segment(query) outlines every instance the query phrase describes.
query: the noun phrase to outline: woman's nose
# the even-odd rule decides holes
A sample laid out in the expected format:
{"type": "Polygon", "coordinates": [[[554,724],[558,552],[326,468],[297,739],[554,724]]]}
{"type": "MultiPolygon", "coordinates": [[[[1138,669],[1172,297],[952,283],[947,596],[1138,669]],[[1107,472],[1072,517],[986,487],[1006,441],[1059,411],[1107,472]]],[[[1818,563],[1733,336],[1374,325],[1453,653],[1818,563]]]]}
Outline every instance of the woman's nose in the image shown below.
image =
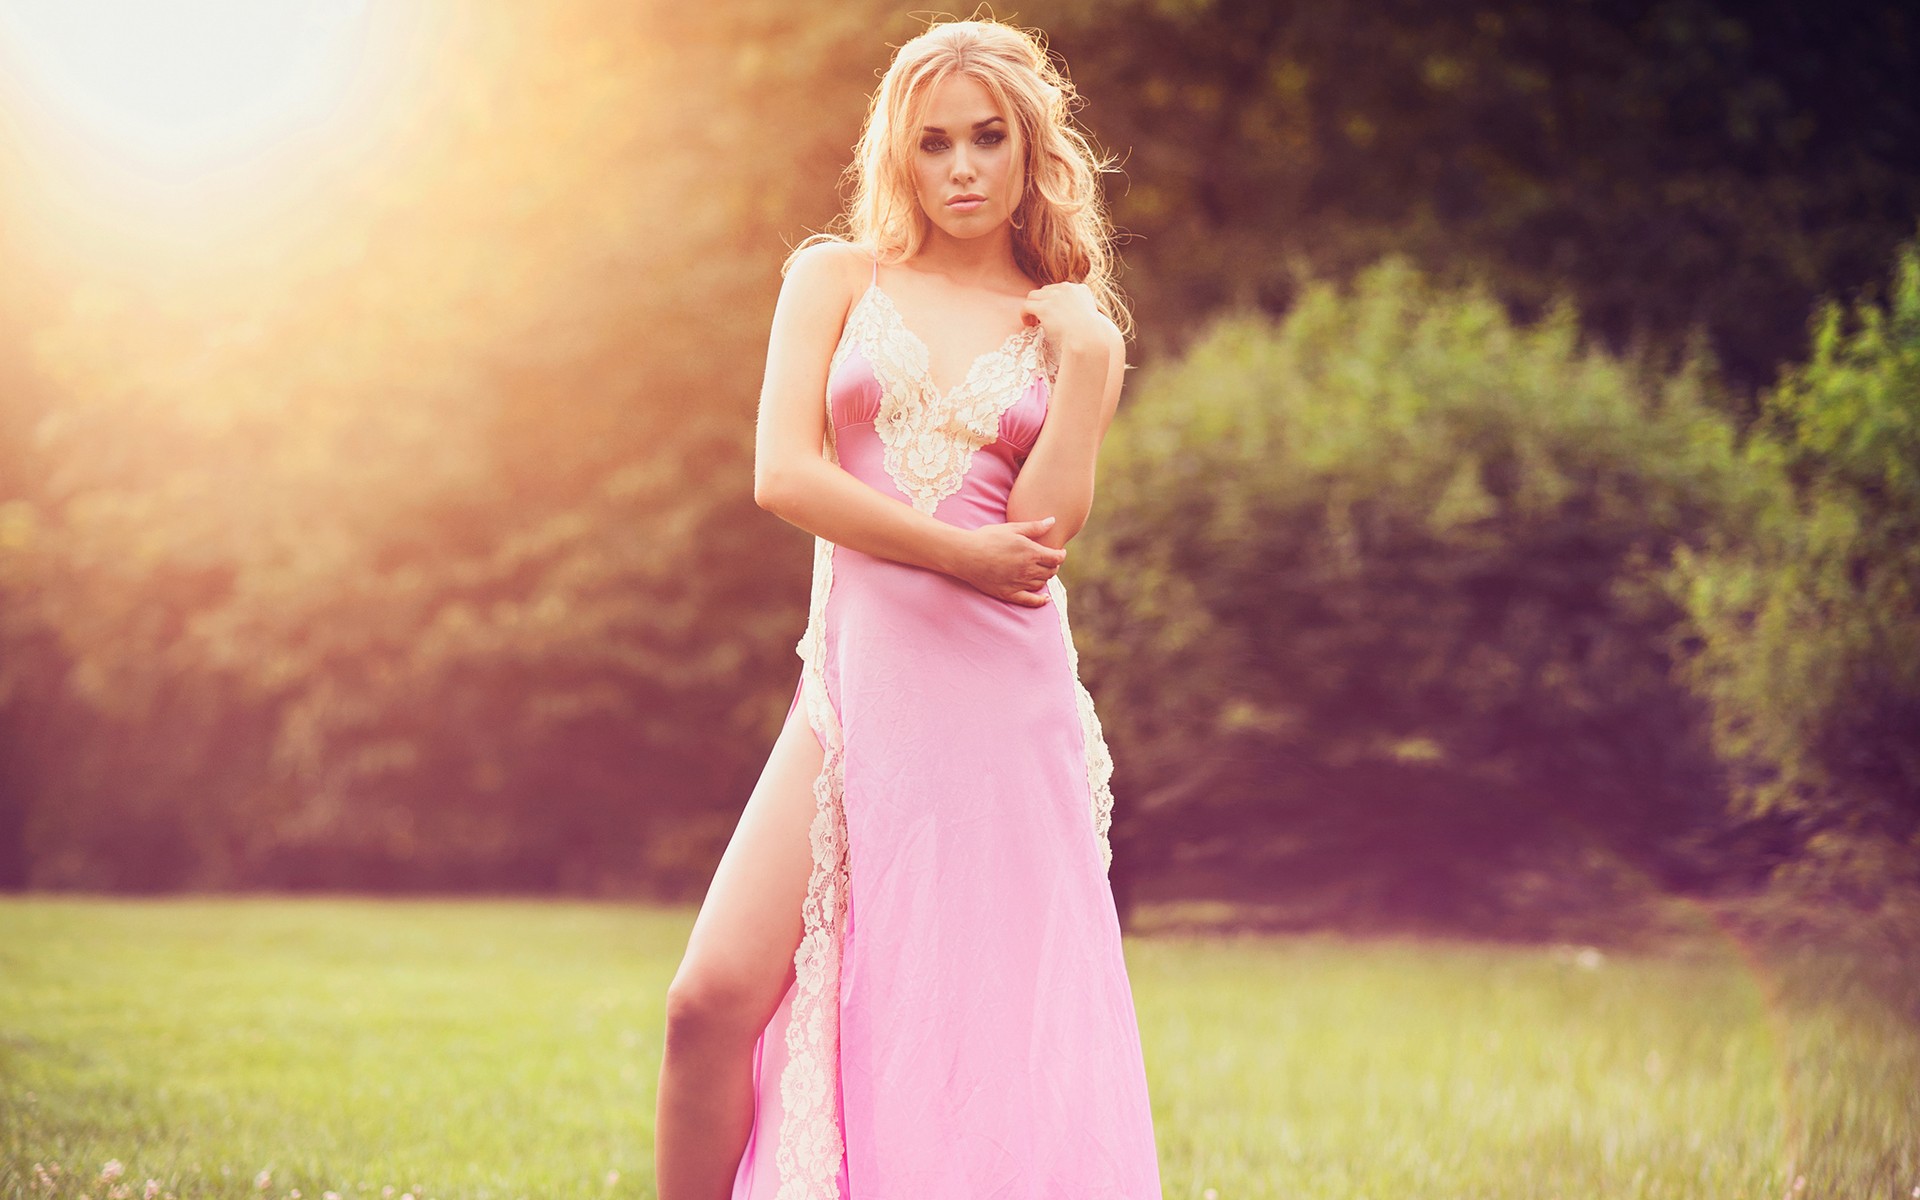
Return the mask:
{"type": "Polygon", "coordinates": [[[953,162],[953,174],[956,179],[972,179],[974,175],[965,149],[957,149],[953,162]]]}

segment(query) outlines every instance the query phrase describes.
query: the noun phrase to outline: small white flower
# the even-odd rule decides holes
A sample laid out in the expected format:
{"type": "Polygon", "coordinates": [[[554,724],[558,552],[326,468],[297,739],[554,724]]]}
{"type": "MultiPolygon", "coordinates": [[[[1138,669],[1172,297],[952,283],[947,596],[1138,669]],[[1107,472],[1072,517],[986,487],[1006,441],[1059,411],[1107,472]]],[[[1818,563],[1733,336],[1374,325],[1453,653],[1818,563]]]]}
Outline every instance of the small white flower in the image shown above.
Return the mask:
{"type": "Polygon", "coordinates": [[[124,1172],[124,1166],[118,1159],[106,1161],[99,1176],[102,1181],[111,1182],[118,1179],[124,1172]]]}
{"type": "Polygon", "coordinates": [[[610,1187],[614,1185],[618,1182],[619,1174],[617,1170],[609,1170],[606,1176],[606,1184],[610,1187]]]}
{"type": "Polygon", "coordinates": [[[1218,1200],[1218,1194],[1216,1189],[1212,1188],[1207,1188],[1202,1192],[1203,1200],[1218,1200]]]}
{"type": "Polygon", "coordinates": [[[255,1178],[254,1182],[256,1187],[261,1190],[265,1190],[271,1186],[271,1179],[270,1172],[266,1170],[262,1170],[255,1178]]]}
{"type": "Polygon", "coordinates": [[[149,1178],[146,1182],[144,1193],[144,1200],[156,1200],[161,1191],[161,1186],[157,1180],[149,1178]]]}

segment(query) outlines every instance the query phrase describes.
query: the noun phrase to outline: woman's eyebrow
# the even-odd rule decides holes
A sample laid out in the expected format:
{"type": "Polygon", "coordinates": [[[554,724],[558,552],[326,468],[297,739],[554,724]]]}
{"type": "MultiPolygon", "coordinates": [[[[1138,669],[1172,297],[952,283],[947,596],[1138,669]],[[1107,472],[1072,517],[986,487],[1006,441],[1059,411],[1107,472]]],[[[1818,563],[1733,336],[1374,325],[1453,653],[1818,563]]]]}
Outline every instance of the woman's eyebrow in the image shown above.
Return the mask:
{"type": "MultiPolygon", "coordinates": [[[[995,115],[976,122],[971,127],[976,130],[995,123],[1004,123],[1005,117],[995,115]]],[[[947,131],[942,127],[928,125],[923,127],[923,132],[943,133],[947,131]]]]}

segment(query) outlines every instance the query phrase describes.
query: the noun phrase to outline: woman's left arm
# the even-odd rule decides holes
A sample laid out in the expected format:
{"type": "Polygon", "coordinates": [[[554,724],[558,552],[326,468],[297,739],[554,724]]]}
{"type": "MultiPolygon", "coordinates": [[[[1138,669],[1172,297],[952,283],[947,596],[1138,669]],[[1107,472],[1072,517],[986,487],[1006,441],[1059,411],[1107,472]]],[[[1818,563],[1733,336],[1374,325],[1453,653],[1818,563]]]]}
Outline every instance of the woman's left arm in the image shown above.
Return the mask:
{"type": "Polygon", "coordinates": [[[1056,523],[1035,541],[1059,549],[1085,526],[1091,510],[1098,450],[1116,411],[1125,371],[1125,342],[1116,325],[1099,311],[1090,290],[1080,283],[1054,283],[1030,293],[1025,308],[1059,352],[1059,370],[1049,395],[1047,418],[1008,495],[1007,522],[1056,517],[1056,523]]]}

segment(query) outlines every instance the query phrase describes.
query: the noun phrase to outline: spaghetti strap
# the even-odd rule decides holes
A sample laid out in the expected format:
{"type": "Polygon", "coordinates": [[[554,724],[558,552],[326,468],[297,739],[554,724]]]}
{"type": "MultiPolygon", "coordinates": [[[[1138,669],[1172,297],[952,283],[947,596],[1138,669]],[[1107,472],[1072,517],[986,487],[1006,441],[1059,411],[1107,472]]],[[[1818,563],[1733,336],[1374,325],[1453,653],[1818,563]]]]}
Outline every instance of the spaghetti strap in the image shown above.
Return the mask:
{"type": "Polygon", "coordinates": [[[870,282],[870,286],[877,286],[879,261],[877,255],[874,259],[872,276],[870,282]]]}

